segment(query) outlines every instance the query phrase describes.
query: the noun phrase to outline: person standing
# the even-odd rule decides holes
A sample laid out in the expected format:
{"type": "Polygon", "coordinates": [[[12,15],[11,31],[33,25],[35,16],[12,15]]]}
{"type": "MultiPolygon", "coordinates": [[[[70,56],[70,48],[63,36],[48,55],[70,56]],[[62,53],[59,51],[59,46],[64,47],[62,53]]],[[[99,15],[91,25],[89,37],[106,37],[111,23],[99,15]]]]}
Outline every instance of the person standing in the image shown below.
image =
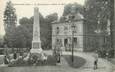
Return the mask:
{"type": "Polygon", "coordinates": [[[107,61],[109,57],[109,53],[107,52],[106,52],[106,57],[107,61]]]}
{"type": "Polygon", "coordinates": [[[14,52],[13,57],[15,59],[17,59],[17,55],[16,52],[14,52]]]}
{"type": "Polygon", "coordinates": [[[6,55],[4,57],[4,64],[8,64],[9,62],[9,61],[6,55]]]}
{"type": "Polygon", "coordinates": [[[98,68],[98,55],[97,50],[94,56],[94,70],[98,68]]]}
{"type": "Polygon", "coordinates": [[[60,59],[61,55],[60,48],[58,46],[57,51],[57,62],[60,63],[60,61],[61,57],[60,59]]]}

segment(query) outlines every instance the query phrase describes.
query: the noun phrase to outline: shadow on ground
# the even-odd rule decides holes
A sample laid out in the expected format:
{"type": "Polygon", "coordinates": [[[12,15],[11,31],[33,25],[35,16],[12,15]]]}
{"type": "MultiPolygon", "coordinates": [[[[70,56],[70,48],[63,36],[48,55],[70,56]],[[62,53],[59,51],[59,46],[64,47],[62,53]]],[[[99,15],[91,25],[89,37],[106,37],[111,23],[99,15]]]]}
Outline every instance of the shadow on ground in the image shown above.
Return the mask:
{"type": "Polygon", "coordinates": [[[83,66],[86,62],[86,60],[84,58],[76,56],[74,56],[74,62],[72,64],[72,56],[70,55],[65,55],[64,57],[65,59],[68,63],[70,67],[75,68],[79,68],[83,66]]]}

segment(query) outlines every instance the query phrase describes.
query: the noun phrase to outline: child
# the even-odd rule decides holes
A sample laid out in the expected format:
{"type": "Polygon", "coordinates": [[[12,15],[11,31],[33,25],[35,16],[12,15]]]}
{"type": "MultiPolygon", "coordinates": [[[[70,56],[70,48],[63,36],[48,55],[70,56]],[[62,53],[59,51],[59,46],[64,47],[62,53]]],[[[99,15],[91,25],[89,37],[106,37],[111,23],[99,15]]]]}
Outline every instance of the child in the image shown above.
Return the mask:
{"type": "Polygon", "coordinates": [[[98,66],[98,54],[96,53],[94,57],[95,61],[94,59],[94,70],[98,68],[97,64],[98,66]]]}

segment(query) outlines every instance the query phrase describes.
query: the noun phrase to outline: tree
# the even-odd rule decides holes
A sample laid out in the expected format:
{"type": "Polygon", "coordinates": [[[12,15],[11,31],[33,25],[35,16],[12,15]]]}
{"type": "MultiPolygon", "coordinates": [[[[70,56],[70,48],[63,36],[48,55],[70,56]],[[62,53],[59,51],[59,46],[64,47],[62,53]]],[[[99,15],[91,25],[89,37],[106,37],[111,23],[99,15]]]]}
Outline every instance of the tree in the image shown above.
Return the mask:
{"type": "Polygon", "coordinates": [[[72,10],[72,6],[75,6],[75,10],[76,14],[79,10],[80,13],[83,13],[83,6],[81,6],[81,5],[77,3],[71,4],[72,3],[65,5],[64,8],[63,16],[65,16],[69,14],[69,12],[70,14],[72,10]]]}
{"type": "Polygon", "coordinates": [[[57,13],[53,13],[51,14],[46,16],[45,21],[49,23],[50,23],[58,19],[58,14],[57,13]]]}
{"type": "Polygon", "coordinates": [[[15,11],[15,8],[14,8],[12,3],[11,2],[10,0],[9,3],[8,1],[4,12],[4,25],[5,31],[6,33],[4,38],[6,39],[4,39],[6,43],[9,47],[11,47],[13,46],[12,40],[13,42],[13,37],[16,26],[17,18],[15,11]]]}
{"type": "MultiPolygon", "coordinates": [[[[16,44],[17,46],[20,47],[20,46],[17,45],[21,43],[22,45],[21,47],[27,47],[27,48],[31,48],[31,44],[32,44],[32,37],[33,37],[33,23],[34,23],[34,17],[32,16],[33,17],[27,18],[27,17],[24,17],[19,20],[20,25],[17,27],[17,29],[16,29],[16,36],[17,38],[16,39],[17,40],[17,44],[16,44]],[[24,39],[25,41],[23,41],[24,39]],[[19,39],[20,39],[20,40],[19,39]],[[18,40],[19,40],[19,41],[18,40]],[[20,42],[19,42],[20,41],[20,42]]],[[[43,37],[45,36],[45,33],[44,33],[46,28],[45,28],[45,21],[42,15],[41,15],[41,13],[39,13],[39,19],[40,19],[40,33],[41,33],[41,41],[42,41],[42,47],[45,41],[42,40],[47,39],[43,37]]]]}
{"type": "Polygon", "coordinates": [[[44,46],[49,49],[53,48],[51,47],[52,45],[51,46],[52,40],[52,22],[59,20],[58,19],[58,14],[57,13],[53,13],[51,14],[50,14],[45,17],[45,24],[44,28],[43,35],[45,39],[46,40],[42,40],[44,41],[44,46]]]}
{"type": "Polygon", "coordinates": [[[30,20],[26,17],[24,17],[19,20],[19,24],[23,25],[30,24],[31,24],[30,20]]]}
{"type": "Polygon", "coordinates": [[[104,38],[107,42],[108,39],[106,39],[111,37],[108,37],[110,32],[109,33],[108,29],[110,26],[108,22],[108,20],[110,20],[111,15],[111,11],[110,0],[87,0],[85,7],[85,11],[84,13],[85,19],[85,23],[84,25],[86,26],[84,26],[86,30],[85,31],[86,36],[87,34],[86,39],[86,41],[87,43],[85,47],[88,48],[87,45],[92,43],[95,42],[97,43],[95,43],[91,46],[89,47],[94,49],[98,48],[98,50],[101,46],[102,48],[105,47],[105,43],[107,45],[104,40],[104,38]],[[95,40],[97,41],[93,40],[97,38],[97,37],[101,38],[101,42],[99,43],[99,41],[100,40],[95,40]],[[96,30],[100,30],[101,31],[99,35],[98,33],[97,35],[96,30]],[[87,36],[90,36],[90,39],[87,38],[87,36]],[[101,44],[99,45],[97,44],[101,44]]]}
{"type": "Polygon", "coordinates": [[[3,46],[4,40],[2,36],[0,36],[0,47],[3,48],[3,46]]]}
{"type": "Polygon", "coordinates": [[[110,6],[111,10],[110,8],[111,14],[110,20],[111,24],[110,27],[111,33],[111,37],[110,35],[111,39],[111,47],[113,50],[111,51],[114,51],[113,54],[114,52],[114,57],[115,55],[115,33],[114,28],[115,30],[115,24],[114,26],[115,22],[115,12],[114,14],[115,10],[115,0],[110,0],[110,4],[109,2],[110,6]]]}
{"type": "Polygon", "coordinates": [[[22,25],[21,25],[17,27],[15,33],[14,37],[15,41],[13,42],[14,46],[12,47],[23,48],[30,48],[31,47],[31,43],[32,39],[31,40],[32,36],[33,35],[29,35],[33,33],[28,32],[31,31],[26,27],[22,25]],[[31,38],[30,39],[30,37],[31,37],[31,38]]]}
{"type": "Polygon", "coordinates": [[[16,27],[14,38],[15,38],[15,44],[14,42],[15,47],[22,48],[31,48],[32,41],[33,29],[33,17],[30,18],[24,17],[19,20],[20,25],[16,27]]]}
{"type": "Polygon", "coordinates": [[[81,5],[77,3],[72,3],[74,4],[69,3],[71,4],[68,4],[64,6],[64,10],[63,14],[60,18],[60,22],[64,22],[66,18],[64,17],[68,15],[72,12],[72,6],[76,6],[74,7],[75,13],[80,12],[82,14],[84,14],[84,7],[81,5]]]}
{"type": "MultiPolygon", "coordinates": [[[[22,47],[31,48],[33,33],[33,29],[34,17],[33,16],[29,18],[25,17],[21,18],[19,21],[20,25],[16,27],[16,29],[14,35],[13,34],[14,40],[14,44],[13,42],[14,46],[15,47],[22,48],[24,48],[22,47]]],[[[42,48],[45,49],[50,48],[51,50],[51,22],[55,21],[56,19],[57,21],[58,15],[57,17],[57,13],[49,14],[51,15],[46,16],[46,18],[44,18],[41,14],[40,12],[39,16],[40,22],[40,33],[42,48]]]]}
{"type": "MultiPolygon", "coordinates": [[[[6,34],[4,37],[5,42],[8,46],[9,47],[14,47],[21,48],[25,47],[29,48],[27,47],[31,48],[33,32],[33,25],[34,21],[33,23],[34,18],[33,16],[30,18],[24,17],[19,20],[20,25],[18,26],[16,26],[17,17],[16,16],[15,12],[15,8],[13,8],[13,6],[10,0],[7,4],[6,8],[4,12],[4,23],[6,34]]],[[[50,15],[46,16],[45,20],[44,17],[40,14],[42,13],[39,13],[40,25],[41,40],[42,42],[42,48],[46,48],[46,47],[50,46],[49,48],[51,48],[51,21],[52,22],[56,20],[57,20],[58,16],[57,17],[57,13],[54,13],[50,15]]]]}

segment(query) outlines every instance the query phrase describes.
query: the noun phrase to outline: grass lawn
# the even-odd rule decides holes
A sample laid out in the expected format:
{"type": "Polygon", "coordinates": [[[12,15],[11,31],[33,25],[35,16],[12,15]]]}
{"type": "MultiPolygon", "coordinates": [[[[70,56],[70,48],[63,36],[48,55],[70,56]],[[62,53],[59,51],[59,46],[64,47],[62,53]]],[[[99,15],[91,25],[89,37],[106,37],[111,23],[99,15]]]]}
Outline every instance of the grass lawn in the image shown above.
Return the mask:
{"type": "Polygon", "coordinates": [[[64,56],[65,60],[67,60],[68,63],[70,67],[77,68],[81,67],[82,66],[86,63],[86,60],[80,57],[76,56],[74,56],[74,62],[72,64],[71,55],[66,55],[64,56]]]}

